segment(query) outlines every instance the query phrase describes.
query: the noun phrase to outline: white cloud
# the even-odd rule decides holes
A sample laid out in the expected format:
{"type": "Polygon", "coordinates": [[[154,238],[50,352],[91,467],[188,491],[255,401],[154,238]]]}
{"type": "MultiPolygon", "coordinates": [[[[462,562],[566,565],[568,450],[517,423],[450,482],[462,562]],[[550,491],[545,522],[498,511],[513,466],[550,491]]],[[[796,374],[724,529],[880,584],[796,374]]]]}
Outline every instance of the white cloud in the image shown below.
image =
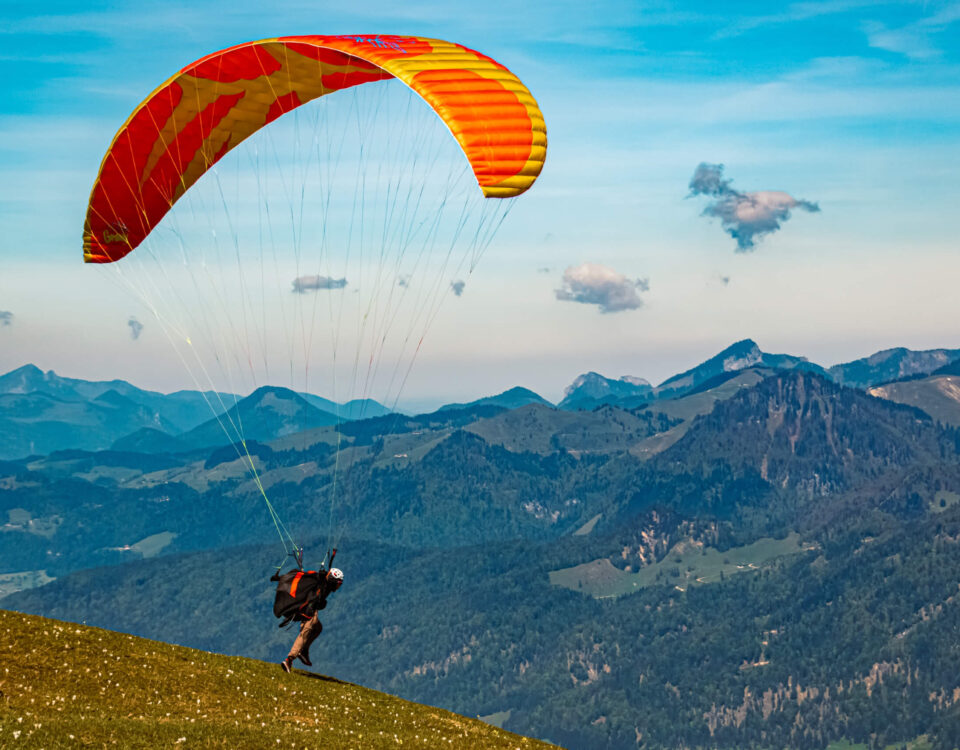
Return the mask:
{"type": "Polygon", "coordinates": [[[347,284],[346,278],[336,278],[320,275],[306,275],[295,278],[292,282],[293,292],[303,294],[309,291],[340,289],[344,288],[347,284]]]}
{"type": "Polygon", "coordinates": [[[782,223],[790,218],[792,210],[799,209],[811,212],[819,212],[819,206],[815,203],[795,198],[782,191],[770,191],[740,192],[731,187],[731,180],[723,179],[723,164],[700,163],[697,167],[689,185],[691,195],[706,195],[715,199],[702,211],[703,215],[719,218],[723,227],[737,242],[737,252],[751,251],[762,236],[779,230],[782,223]]]}
{"type": "Polygon", "coordinates": [[[650,282],[646,279],[633,280],[604,265],[586,262],[578,266],[571,266],[564,271],[562,287],[554,291],[558,300],[597,305],[602,313],[609,313],[637,309],[644,304],[638,293],[648,291],[650,282]]]}

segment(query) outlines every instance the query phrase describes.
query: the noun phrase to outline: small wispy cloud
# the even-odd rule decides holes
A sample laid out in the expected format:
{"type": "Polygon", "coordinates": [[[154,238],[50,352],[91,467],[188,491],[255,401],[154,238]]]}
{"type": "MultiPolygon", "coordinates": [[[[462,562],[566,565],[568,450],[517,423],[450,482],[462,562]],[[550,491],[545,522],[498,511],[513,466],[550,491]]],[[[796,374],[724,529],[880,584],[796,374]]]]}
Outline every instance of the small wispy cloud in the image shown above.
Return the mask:
{"type": "Polygon", "coordinates": [[[649,281],[645,279],[631,279],[611,268],[598,264],[586,262],[578,266],[571,266],[564,271],[561,288],[554,291],[558,300],[574,302],[598,306],[601,313],[610,313],[638,309],[644,304],[638,293],[649,291],[649,281]]]}
{"type": "Polygon", "coordinates": [[[346,278],[336,278],[320,275],[306,275],[295,278],[292,282],[292,292],[302,294],[310,291],[342,289],[348,284],[346,278]]]}
{"type": "Polygon", "coordinates": [[[397,281],[397,285],[400,287],[405,288],[409,287],[411,278],[409,275],[403,275],[398,277],[397,281]]]}
{"type": "Polygon", "coordinates": [[[793,24],[825,16],[861,12],[865,8],[876,4],[874,0],[821,0],[817,2],[804,2],[785,4],[780,12],[738,18],[719,29],[714,35],[715,40],[734,37],[756,29],[779,25],[793,24]]]}
{"type": "Polygon", "coordinates": [[[140,336],[143,330],[144,326],[135,316],[131,316],[127,322],[130,329],[131,338],[136,341],[140,336]]]}
{"type": "Polygon", "coordinates": [[[868,21],[863,24],[863,30],[871,47],[903,55],[914,60],[923,60],[938,57],[943,54],[943,49],[936,44],[936,36],[960,20],[960,2],[949,2],[942,5],[937,12],[900,27],[892,28],[875,21],[868,21]]]}
{"type": "Polygon", "coordinates": [[[697,167],[689,184],[690,196],[701,195],[712,197],[713,201],[704,208],[702,215],[719,218],[725,231],[737,241],[737,252],[749,252],[763,236],[779,230],[782,224],[790,218],[792,210],[798,209],[810,212],[819,212],[819,206],[813,202],[795,198],[782,191],[768,191],[740,192],[731,187],[732,180],[723,178],[723,164],[700,163],[697,167]]]}
{"type": "Polygon", "coordinates": [[[0,327],[6,327],[11,325],[14,318],[13,312],[0,310],[0,327]]]}
{"type": "Polygon", "coordinates": [[[182,5],[175,8],[158,7],[155,11],[144,7],[140,15],[132,9],[100,11],[81,11],[73,13],[38,13],[11,20],[0,34],[26,33],[53,36],[65,34],[88,33],[104,36],[117,35],[139,31],[157,31],[163,29],[173,31],[184,28],[182,24],[203,22],[203,11],[199,8],[188,8],[182,5]]]}
{"type": "Polygon", "coordinates": [[[465,282],[462,280],[456,280],[451,283],[450,287],[453,292],[455,296],[460,297],[464,290],[465,286],[465,282]]]}
{"type": "Polygon", "coordinates": [[[932,42],[927,31],[915,26],[910,26],[898,28],[889,28],[878,22],[866,22],[863,27],[867,40],[868,45],[873,48],[904,55],[910,59],[921,60],[932,58],[941,54],[941,50],[936,47],[932,42]]]}

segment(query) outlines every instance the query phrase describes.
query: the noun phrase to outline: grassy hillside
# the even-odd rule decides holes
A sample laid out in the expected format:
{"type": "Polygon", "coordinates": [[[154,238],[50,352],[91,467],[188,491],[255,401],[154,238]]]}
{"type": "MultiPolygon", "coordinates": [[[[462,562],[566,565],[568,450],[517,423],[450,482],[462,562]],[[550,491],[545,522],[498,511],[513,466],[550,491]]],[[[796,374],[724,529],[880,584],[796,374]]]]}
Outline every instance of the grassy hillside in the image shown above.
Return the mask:
{"type": "Polygon", "coordinates": [[[0,610],[0,747],[106,746],[141,747],[215,747],[246,748],[289,747],[360,748],[410,747],[429,748],[547,748],[548,744],[514,735],[481,722],[312,673],[298,671],[288,676],[273,664],[203,652],[90,627],[0,610]]]}
{"type": "Polygon", "coordinates": [[[614,406],[603,406],[593,411],[563,411],[541,404],[533,404],[487,419],[481,419],[464,429],[479,436],[489,444],[501,446],[513,452],[530,452],[544,455],[564,450],[579,454],[584,453],[608,454],[622,452],[644,439],[667,430],[676,424],[677,420],[663,417],[658,413],[644,411],[630,412],[614,406]]]}
{"type": "Polygon", "coordinates": [[[634,593],[644,587],[660,584],[671,584],[681,593],[689,586],[720,582],[730,575],[759,572],[783,556],[817,549],[816,545],[802,543],[798,534],[792,533],[783,539],[763,538],[751,544],[722,551],[686,541],[678,542],[662,560],[643,567],[636,573],[628,573],[613,566],[609,558],[602,558],[575,566],[549,572],[550,583],[598,598],[614,597],[634,593]]]}

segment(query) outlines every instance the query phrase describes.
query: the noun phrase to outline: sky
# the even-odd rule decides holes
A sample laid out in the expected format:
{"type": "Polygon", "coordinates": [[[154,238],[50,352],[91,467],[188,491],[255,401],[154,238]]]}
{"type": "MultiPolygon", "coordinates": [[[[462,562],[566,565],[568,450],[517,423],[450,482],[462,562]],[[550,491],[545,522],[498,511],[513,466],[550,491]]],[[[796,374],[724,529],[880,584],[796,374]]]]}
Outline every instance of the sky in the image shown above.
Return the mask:
{"type": "MultiPolygon", "coordinates": [[[[879,2],[848,0],[778,4],[751,2],[459,2],[188,2],[4,4],[0,11],[4,71],[0,97],[0,373],[29,362],[71,377],[124,379],[163,392],[196,385],[173,349],[155,312],[81,259],[80,237],[89,192],[106,147],[133,108],[173,72],[205,54],[243,41],[292,34],[380,33],[437,37],[478,49],[510,67],[535,95],[547,123],[549,146],[545,168],[533,188],[516,201],[476,268],[443,279],[444,296],[399,396],[405,405],[424,406],[474,399],[520,384],[558,401],[566,385],[583,372],[644,377],[655,383],[708,358],[735,341],[751,337],[766,351],[802,355],[826,366],[895,346],[960,348],[955,309],[960,247],[955,207],[960,165],[960,2],[879,2]]],[[[312,310],[359,290],[353,276],[297,273],[307,279],[282,299],[305,298],[312,310]]],[[[244,184],[249,155],[236,163],[236,185],[244,184]]]]}

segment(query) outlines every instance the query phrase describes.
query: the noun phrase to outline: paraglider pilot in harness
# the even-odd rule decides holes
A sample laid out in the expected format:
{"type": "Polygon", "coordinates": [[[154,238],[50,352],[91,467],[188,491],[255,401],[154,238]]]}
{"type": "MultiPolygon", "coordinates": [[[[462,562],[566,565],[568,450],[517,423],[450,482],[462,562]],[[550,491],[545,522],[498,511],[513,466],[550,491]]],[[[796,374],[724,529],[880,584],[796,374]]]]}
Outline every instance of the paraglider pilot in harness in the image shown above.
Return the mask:
{"type": "Polygon", "coordinates": [[[287,672],[291,672],[293,661],[298,658],[307,666],[312,666],[309,656],[310,645],[322,631],[322,625],[318,617],[318,611],[326,608],[328,596],[338,590],[343,582],[343,572],[337,568],[315,571],[294,570],[282,575],[276,574],[270,579],[278,582],[274,607],[274,614],[279,618],[284,618],[280,625],[281,628],[293,621],[301,623],[299,633],[288,655],[281,663],[281,667],[287,672]]]}

